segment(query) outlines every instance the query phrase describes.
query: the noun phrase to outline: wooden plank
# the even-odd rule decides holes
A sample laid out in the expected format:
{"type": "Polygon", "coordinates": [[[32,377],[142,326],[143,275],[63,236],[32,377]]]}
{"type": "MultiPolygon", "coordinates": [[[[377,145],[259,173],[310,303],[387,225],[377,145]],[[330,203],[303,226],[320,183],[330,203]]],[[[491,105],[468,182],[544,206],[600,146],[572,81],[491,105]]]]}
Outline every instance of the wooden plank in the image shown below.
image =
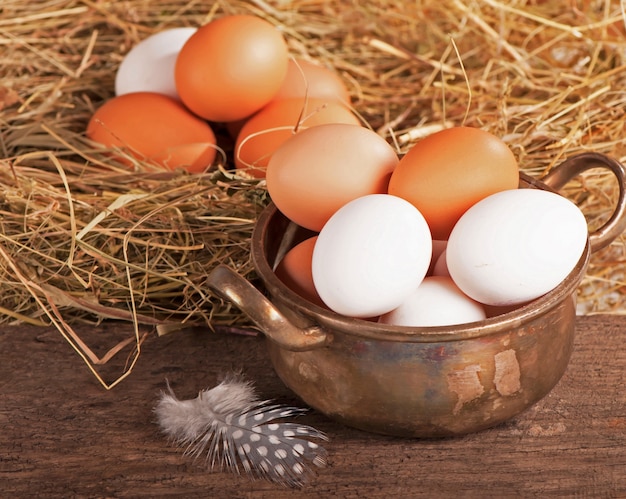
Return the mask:
{"type": "MultiPolygon", "coordinates": [[[[579,318],[574,356],[562,381],[544,400],[510,422],[477,434],[445,440],[415,440],[384,437],[346,428],[313,411],[300,420],[329,434],[329,463],[304,490],[295,491],[261,480],[254,481],[226,473],[209,472],[168,444],[155,423],[152,410],[167,378],[180,398],[193,398],[199,390],[216,385],[223,375],[238,369],[255,382],[260,396],[289,404],[302,405],[282,384],[272,370],[261,338],[214,334],[204,330],[181,331],[162,338],[152,336],[144,343],[140,360],[130,377],[111,391],[105,391],[55,330],[21,326],[0,330],[0,488],[4,497],[232,497],[432,497],[589,496],[626,497],[626,392],[624,386],[626,355],[623,343],[626,322],[621,318],[597,316],[579,318]]],[[[131,334],[127,324],[105,323],[96,328],[82,327],[77,330],[97,349],[106,347],[115,337],[131,334]]]]}

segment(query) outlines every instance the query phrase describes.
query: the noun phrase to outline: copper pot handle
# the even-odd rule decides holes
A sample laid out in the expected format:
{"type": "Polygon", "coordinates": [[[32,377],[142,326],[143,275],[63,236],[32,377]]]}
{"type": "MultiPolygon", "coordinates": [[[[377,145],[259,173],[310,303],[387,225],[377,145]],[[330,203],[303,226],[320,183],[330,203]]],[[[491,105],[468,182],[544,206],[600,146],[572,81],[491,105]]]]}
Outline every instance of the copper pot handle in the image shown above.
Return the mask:
{"type": "Polygon", "coordinates": [[[581,173],[593,168],[608,168],[616,177],[619,189],[617,204],[611,216],[601,227],[590,233],[589,238],[592,253],[607,246],[620,235],[626,228],[626,168],[618,161],[600,153],[589,152],[578,154],[567,159],[549,172],[540,180],[554,190],[559,190],[572,179],[581,173]]]}
{"type": "Polygon", "coordinates": [[[288,351],[302,351],[311,350],[321,346],[327,342],[328,334],[318,327],[300,328],[292,324],[265,296],[243,277],[226,265],[218,265],[210,273],[207,279],[207,284],[212,291],[222,298],[233,303],[257,325],[269,339],[288,351]]]}

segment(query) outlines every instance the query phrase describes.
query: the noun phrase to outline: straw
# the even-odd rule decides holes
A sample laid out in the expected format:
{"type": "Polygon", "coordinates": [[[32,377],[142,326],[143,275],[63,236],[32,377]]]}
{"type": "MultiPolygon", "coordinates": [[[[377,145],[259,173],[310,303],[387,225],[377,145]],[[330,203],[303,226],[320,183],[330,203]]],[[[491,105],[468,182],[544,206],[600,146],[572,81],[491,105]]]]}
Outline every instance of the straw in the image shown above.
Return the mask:
{"type": "MultiPolygon", "coordinates": [[[[143,325],[165,331],[197,323],[238,329],[251,327],[238,310],[212,296],[202,282],[217,263],[228,263],[249,280],[255,278],[249,255],[249,241],[256,218],[268,200],[264,182],[232,169],[232,144],[225,140],[227,159],[201,175],[164,171],[153,165],[128,158],[135,166],[123,164],[85,138],[86,123],[96,108],[113,95],[114,74],[125,54],[143,38],[168,28],[201,25],[221,15],[244,13],[261,16],[283,31],[292,56],[313,60],[334,70],[346,81],[357,113],[403,155],[419,139],[439,129],[460,124],[481,127],[499,136],[512,148],[523,170],[538,178],[569,156],[584,151],[601,152],[623,161],[626,153],[623,144],[626,103],[626,43],[623,14],[619,2],[603,1],[576,3],[437,0],[349,2],[256,0],[206,2],[169,0],[109,2],[58,0],[31,2],[4,0],[0,9],[0,191],[0,323],[54,324],[93,368],[108,357],[92,357],[72,326],[79,323],[97,324],[107,318],[131,322],[136,327],[132,341],[138,353],[143,325]]],[[[626,239],[621,236],[609,247],[594,254],[579,292],[579,312],[622,314],[625,285],[626,239]]],[[[583,209],[592,230],[608,218],[617,197],[617,186],[610,174],[593,170],[570,183],[562,192],[583,209]]],[[[122,347],[116,342],[109,351],[117,353],[122,347]]]]}

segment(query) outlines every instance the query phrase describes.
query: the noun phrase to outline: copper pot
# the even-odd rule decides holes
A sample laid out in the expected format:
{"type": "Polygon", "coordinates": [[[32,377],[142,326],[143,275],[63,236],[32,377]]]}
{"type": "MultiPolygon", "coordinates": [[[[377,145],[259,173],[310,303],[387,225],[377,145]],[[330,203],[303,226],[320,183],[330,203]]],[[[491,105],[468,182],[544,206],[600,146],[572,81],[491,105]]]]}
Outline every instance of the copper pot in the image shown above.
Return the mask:
{"type": "Polygon", "coordinates": [[[313,234],[288,221],[272,204],[259,216],[252,238],[252,256],[255,267],[269,298],[227,266],[218,266],[209,274],[208,285],[218,295],[233,302],[254,321],[265,334],[273,366],[283,382],[307,404],[341,423],[371,432],[408,437],[435,437],[465,434],[494,426],[524,411],[551,391],[565,372],[572,352],[576,312],[576,290],[584,275],[591,253],[609,244],[626,228],[625,169],[619,162],[598,153],[584,153],[568,159],[539,181],[520,174],[520,188],[558,189],[579,173],[597,167],[611,169],[619,183],[620,192],[616,209],[604,226],[589,235],[587,246],[576,266],[560,285],[545,295],[520,308],[483,321],[448,327],[412,327],[390,326],[342,316],[312,304],[294,293],[275,276],[273,269],[287,249],[313,234]]]}

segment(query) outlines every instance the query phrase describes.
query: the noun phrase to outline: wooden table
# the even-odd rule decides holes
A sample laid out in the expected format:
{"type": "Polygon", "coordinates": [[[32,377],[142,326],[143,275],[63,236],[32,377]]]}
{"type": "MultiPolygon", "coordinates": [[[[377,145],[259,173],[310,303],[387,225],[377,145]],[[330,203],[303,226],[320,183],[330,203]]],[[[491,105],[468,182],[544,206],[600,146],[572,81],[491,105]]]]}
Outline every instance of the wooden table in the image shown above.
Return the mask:
{"type": "MultiPolygon", "coordinates": [[[[291,490],[266,481],[207,471],[168,443],[155,423],[153,409],[167,378],[180,398],[194,398],[199,390],[216,385],[222,375],[241,369],[256,385],[260,396],[289,404],[302,405],[282,384],[272,370],[261,338],[233,335],[220,335],[204,330],[185,330],[162,337],[150,336],[130,377],[109,392],[103,388],[56,330],[25,326],[5,326],[0,331],[0,497],[183,497],[187,498],[294,497],[546,497],[563,496],[626,497],[626,390],[623,385],[626,371],[626,319],[606,316],[579,317],[575,350],[564,378],[543,401],[508,423],[477,434],[445,440],[414,440],[385,437],[346,428],[313,411],[299,420],[327,433],[331,439],[325,446],[329,454],[329,465],[303,490],[291,490]]],[[[94,346],[109,344],[112,338],[131,331],[127,324],[106,323],[96,327],[76,328],[94,346]]]]}

